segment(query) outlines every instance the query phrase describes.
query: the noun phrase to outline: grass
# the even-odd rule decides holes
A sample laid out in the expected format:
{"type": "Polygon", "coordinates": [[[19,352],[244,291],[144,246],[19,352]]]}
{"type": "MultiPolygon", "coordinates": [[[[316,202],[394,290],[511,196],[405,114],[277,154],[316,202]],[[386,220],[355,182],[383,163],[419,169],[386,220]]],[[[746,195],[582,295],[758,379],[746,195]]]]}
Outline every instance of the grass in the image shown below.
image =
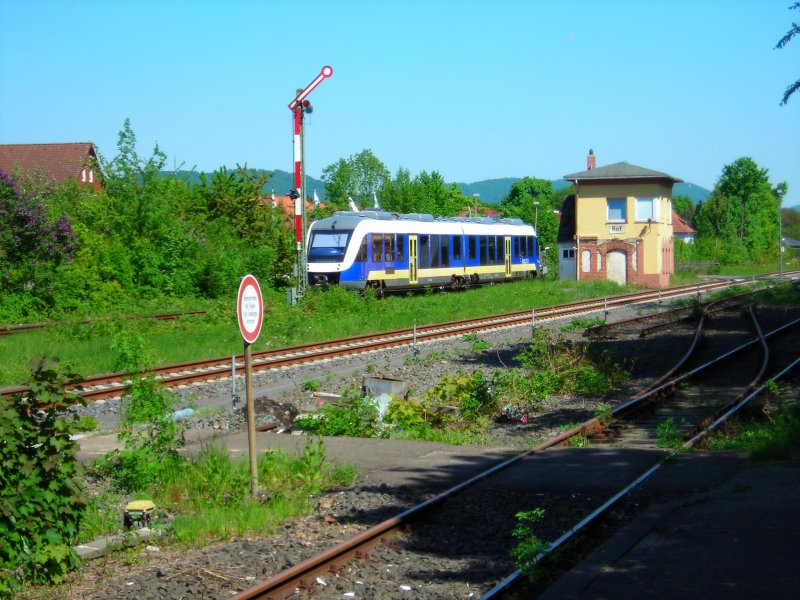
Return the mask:
{"type": "MultiPolygon", "coordinates": [[[[607,296],[620,293],[621,289],[610,281],[561,282],[544,279],[490,286],[466,291],[388,297],[380,301],[369,293],[362,295],[335,288],[323,293],[313,289],[296,307],[287,307],[284,294],[264,289],[265,317],[261,336],[253,345],[253,351],[368,333],[450,321],[456,318],[467,318],[537,308],[587,298],[607,296]]],[[[243,345],[236,318],[235,302],[228,303],[202,301],[169,310],[207,310],[207,314],[186,316],[173,321],[138,320],[115,318],[86,325],[70,321],[12,336],[0,336],[0,387],[23,384],[28,374],[28,363],[32,357],[44,355],[57,357],[74,371],[85,376],[121,370],[121,347],[132,342],[139,343],[152,366],[242,353],[243,345]]],[[[152,314],[165,311],[145,303],[141,314],[152,314]]],[[[110,316],[98,314],[96,318],[110,316]]]]}
{"type": "MultiPolygon", "coordinates": [[[[0,387],[23,384],[27,378],[30,358],[43,355],[57,357],[74,371],[85,376],[121,370],[121,348],[128,342],[140,343],[149,364],[160,365],[242,353],[243,346],[237,323],[233,293],[229,302],[188,299],[162,299],[161,304],[148,299],[136,307],[116,308],[55,323],[50,327],[10,336],[0,336],[0,387]],[[204,309],[203,315],[188,315],[173,321],[160,321],[126,318],[132,314],[147,315],[170,311],[179,312],[204,309]],[[85,318],[103,319],[88,325],[79,322],[85,318]]],[[[456,318],[468,318],[544,307],[577,300],[615,295],[627,291],[608,281],[562,281],[538,279],[463,291],[394,296],[379,300],[372,294],[350,293],[335,287],[323,293],[313,289],[296,307],[288,307],[284,294],[263,288],[265,316],[261,336],[253,345],[254,351],[355,335],[450,321],[456,318]]],[[[724,267],[720,271],[745,275],[777,269],[777,264],[759,266],[724,267]]],[[[673,284],[696,282],[697,273],[679,274],[673,276],[673,284]]]]}
{"type": "MultiPolygon", "coordinates": [[[[350,485],[358,475],[355,467],[334,465],[326,460],[325,451],[321,441],[309,440],[301,454],[293,456],[283,451],[269,451],[259,456],[257,471],[260,494],[255,498],[250,497],[250,474],[248,460],[231,459],[226,449],[217,445],[208,445],[195,457],[175,467],[161,484],[133,493],[135,499],[152,499],[161,514],[175,515],[170,528],[173,541],[186,546],[202,546],[214,540],[228,540],[253,535],[264,535],[275,531],[287,518],[308,514],[311,510],[313,496],[335,486],[350,485]]],[[[115,534],[121,527],[121,513],[127,498],[110,491],[106,491],[91,500],[90,508],[81,526],[80,538],[83,543],[101,535],[115,534]]]]}
{"type": "Polygon", "coordinates": [[[782,405],[771,417],[771,422],[760,419],[735,419],[726,430],[711,437],[707,442],[708,449],[717,451],[734,449],[748,451],[754,460],[777,460],[800,459],[800,446],[796,443],[800,436],[800,404],[782,405]]]}

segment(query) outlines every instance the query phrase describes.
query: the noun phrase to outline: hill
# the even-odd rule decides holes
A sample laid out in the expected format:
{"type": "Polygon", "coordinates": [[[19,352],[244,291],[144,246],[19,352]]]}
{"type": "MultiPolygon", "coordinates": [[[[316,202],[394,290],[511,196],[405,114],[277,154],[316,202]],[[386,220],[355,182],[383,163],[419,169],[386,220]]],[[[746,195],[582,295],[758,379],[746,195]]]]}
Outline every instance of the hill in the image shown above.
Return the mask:
{"type": "MultiPolygon", "coordinates": [[[[293,188],[294,174],[281,170],[267,171],[272,174],[268,183],[264,187],[263,192],[266,194],[286,195],[289,190],[293,188]]],[[[163,171],[159,174],[164,177],[171,177],[174,173],[179,179],[186,180],[192,185],[196,185],[200,183],[200,175],[202,174],[195,171],[179,171],[176,172],[168,171],[163,171]]],[[[307,185],[311,194],[316,189],[319,198],[324,198],[324,192],[325,188],[322,181],[306,175],[307,185]]],[[[255,169],[259,173],[263,173],[264,169],[255,169]]],[[[211,173],[206,173],[207,178],[211,176],[211,173]]]]}
{"type": "MultiPolygon", "coordinates": [[[[513,184],[522,178],[498,178],[469,183],[455,183],[465,196],[479,195],[482,203],[489,204],[499,204],[509,192],[513,184]]],[[[293,186],[294,174],[281,170],[271,171],[272,175],[269,182],[264,188],[264,193],[269,194],[273,192],[277,195],[285,195],[293,186]]],[[[681,195],[689,197],[696,204],[707,199],[711,192],[693,183],[678,183],[673,186],[673,195],[681,195]]],[[[306,176],[309,196],[315,189],[320,200],[325,198],[325,186],[321,180],[306,176]]],[[[194,171],[177,171],[178,178],[187,180],[193,185],[200,183],[200,174],[194,171]]],[[[552,189],[557,190],[567,187],[571,184],[563,179],[551,180],[552,189]]],[[[172,176],[174,172],[162,172],[161,176],[172,176]]],[[[260,168],[257,172],[264,172],[260,168]]]]}

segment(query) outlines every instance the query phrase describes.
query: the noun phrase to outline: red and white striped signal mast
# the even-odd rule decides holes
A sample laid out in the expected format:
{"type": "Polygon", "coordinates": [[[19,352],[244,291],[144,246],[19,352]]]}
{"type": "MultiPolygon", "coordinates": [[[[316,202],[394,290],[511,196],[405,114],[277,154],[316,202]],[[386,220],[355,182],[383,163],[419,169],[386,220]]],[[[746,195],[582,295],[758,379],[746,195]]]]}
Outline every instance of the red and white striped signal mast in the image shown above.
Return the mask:
{"type": "Polygon", "coordinates": [[[322,81],[332,75],[333,69],[329,66],[324,66],[317,77],[304,89],[298,90],[295,99],[287,105],[293,114],[294,135],[293,139],[294,159],[294,189],[289,191],[289,195],[295,202],[295,234],[297,253],[297,260],[295,269],[296,283],[289,301],[292,305],[305,293],[307,286],[307,273],[305,243],[306,220],[305,199],[304,146],[303,117],[305,113],[311,113],[313,109],[310,103],[306,98],[322,81]]]}

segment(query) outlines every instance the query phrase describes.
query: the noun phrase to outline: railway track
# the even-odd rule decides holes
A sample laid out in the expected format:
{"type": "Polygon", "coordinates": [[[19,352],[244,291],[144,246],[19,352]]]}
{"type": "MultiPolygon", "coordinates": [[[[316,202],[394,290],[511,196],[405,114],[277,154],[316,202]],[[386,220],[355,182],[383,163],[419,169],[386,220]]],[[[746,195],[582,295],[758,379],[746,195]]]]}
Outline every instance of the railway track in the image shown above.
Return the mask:
{"type": "MultiPolygon", "coordinates": [[[[80,321],[78,324],[83,325],[89,325],[100,322],[106,322],[113,319],[134,320],[154,320],[165,321],[176,320],[185,316],[191,316],[204,314],[208,311],[199,310],[174,313],[161,313],[157,314],[140,316],[112,317],[100,319],[88,319],[80,321]]],[[[0,336],[9,336],[28,332],[33,330],[54,327],[52,323],[41,322],[39,323],[29,323],[14,325],[0,326],[0,336]]]]}
{"type": "MultiPolygon", "coordinates": [[[[612,297],[581,301],[550,307],[412,328],[276,349],[253,352],[253,372],[271,369],[277,369],[390,348],[420,344],[431,341],[461,336],[469,333],[509,327],[532,326],[537,322],[602,311],[606,314],[616,308],[652,304],[660,305],[664,301],[696,296],[734,286],[748,286],[752,280],[742,279],[734,281],[713,281],[658,290],[649,290],[612,297]]],[[[188,362],[158,367],[152,370],[153,376],[166,388],[230,377],[233,360],[238,368],[244,364],[243,354],[233,358],[229,356],[188,362]]],[[[88,402],[126,395],[133,374],[129,372],[118,372],[88,377],[74,387],[88,402]]],[[[27,388],[23,386],[0,388],[0,395],[7,397],[26,393],[27,388]]]]}
{"type": "MultiPolygon", "coordinates": [[[[593,419],[529,451],[519,454],[319,555],[234,596],[238,600],[258,598],[278,599],[312,594],[317,598],[340,598],[343,594],[361,597],[403,597],[414,590],[424,597],[500,597],[525,579],[514,568],[508,553],[516,514],[545,504],[554,515],[542,528],[541,538],[554,540],[536,560],[565,545],[589,527],[594,527],[678,451],[659,448],[654,424],[668,417],[680,423],[679,435],[715,427],[765,388],[757,382],[786,376],[800,361],[796,332],[800,319],[781,324],[771,323],[764,334],[755,313],[751,311],[752,332],[729,310],[717,314],[710,325],[704,317],[685,356],[663,378],[612,411],[612,420],[638,430],[635,436],[627,432],[617,434],[613,443],[634,449],[628,461],[638,463],[639,474],[629,481],[630,468],[619,473],[602,459],[610,446],[606,435],[612,424],[593,419]],[[564,469],[566,464],[574,474],[574,482],[551,488],[548,469],[564,469]],[[595,438],[599,444],[592,449],[562,448],[577,436],[595,438]],[[717,327],[714,344],[700,344],[705,327],[717,327]],[[581,482],[600,473],[603,484],[582,491],[581,482]],[[717,399],[712,404],[697,400],[711,394],[717,399]],[[778,344],[779,352],[769,353],[770,344],[778,344]],[[735,393],[717,394],[722,389],[735,388],[735,393]]],[[[705,435],[702,431],[681,445],[686,449],[705,435]]],[[[517,597],[532,597],[516,588],[517,597]]]]}

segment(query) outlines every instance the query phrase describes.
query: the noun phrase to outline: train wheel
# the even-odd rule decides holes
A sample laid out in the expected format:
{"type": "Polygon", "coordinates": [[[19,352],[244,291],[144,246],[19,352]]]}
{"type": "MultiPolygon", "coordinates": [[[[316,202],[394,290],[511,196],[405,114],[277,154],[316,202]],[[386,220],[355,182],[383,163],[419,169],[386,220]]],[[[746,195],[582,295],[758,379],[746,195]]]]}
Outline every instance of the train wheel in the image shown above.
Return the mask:
{"type": "Polygon", "coordinates": [[[385,292],[383,285],[383,282],[379,281],[372,281],[368,283],[370,287],[374,292],[375,296],[380,299],[384,298],[385,292]]]}

